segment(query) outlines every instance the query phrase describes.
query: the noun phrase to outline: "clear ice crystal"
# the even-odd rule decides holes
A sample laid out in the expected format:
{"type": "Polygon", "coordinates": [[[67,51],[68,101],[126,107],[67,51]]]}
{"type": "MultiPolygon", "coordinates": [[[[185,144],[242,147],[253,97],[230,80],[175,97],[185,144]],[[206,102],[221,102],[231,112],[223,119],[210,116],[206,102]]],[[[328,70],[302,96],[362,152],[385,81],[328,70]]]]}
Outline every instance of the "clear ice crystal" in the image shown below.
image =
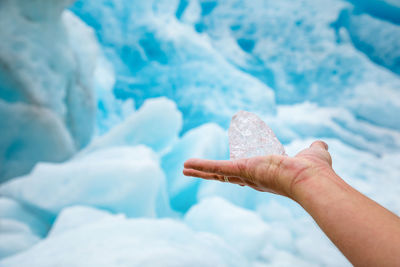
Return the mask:
{"type": "Polygon", "coordinates": [[[230,157],[232,159],[247,158],[256,156],[260,156],[272,154],[279,154],[284,155],[285,151],[283,146],[279,141],[269,126],[255,114],[245,111],[240,111],[233,116],[228,133],[229,135],[230,157]]]}

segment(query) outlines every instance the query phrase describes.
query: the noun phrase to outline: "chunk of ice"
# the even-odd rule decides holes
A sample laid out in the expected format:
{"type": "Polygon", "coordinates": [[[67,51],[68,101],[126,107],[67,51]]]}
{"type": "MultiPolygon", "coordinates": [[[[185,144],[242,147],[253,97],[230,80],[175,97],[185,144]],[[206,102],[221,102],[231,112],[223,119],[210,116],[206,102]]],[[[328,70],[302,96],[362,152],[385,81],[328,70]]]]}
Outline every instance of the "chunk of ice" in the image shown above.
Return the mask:
{"type": "Polygon", "coordinates": [[[247,158],[256,156],[260,156],[272,154],[286,154],[283,146],[279,141],[269,126],[256,115],[252,113],[244,111],[240,111],[233,116],[229,130],[229,136],[230,158],[232,159],[247,158]]]}

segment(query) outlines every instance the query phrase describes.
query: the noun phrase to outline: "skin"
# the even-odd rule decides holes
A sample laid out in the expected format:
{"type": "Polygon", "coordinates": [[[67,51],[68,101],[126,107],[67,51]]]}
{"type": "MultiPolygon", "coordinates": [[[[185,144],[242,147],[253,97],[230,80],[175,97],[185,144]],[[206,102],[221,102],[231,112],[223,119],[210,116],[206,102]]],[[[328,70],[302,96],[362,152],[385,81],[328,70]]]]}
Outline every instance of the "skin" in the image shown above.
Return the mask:
{"type": "Polygon", "coordinates": [[[328,145],[321,141],[316,141],[308,148],[300,152],[294,157],[279,155],[271,155],[244,159],[219,161],[199,159],[189,159],[184,164],[183,175],[224,182],[226,176],[230,183],[251,187],[258,191],[275,193],[292,199],[302,206],[314,219],[324,232],[354,266],[400,266],[400,218],[374,201],[368,198],[350,186],[336,174],[332,168],[332,160],[328,150],[328,145]]]}

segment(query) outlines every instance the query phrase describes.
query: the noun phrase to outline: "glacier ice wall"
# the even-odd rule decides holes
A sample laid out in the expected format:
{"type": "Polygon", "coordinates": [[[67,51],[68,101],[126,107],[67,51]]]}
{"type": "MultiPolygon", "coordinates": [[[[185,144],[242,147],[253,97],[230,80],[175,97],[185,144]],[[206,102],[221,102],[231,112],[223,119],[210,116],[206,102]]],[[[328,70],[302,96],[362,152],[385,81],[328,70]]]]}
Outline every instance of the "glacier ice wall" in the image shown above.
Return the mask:
{"type": "Polygon", "coordinates": [[[288,154],[293,155],[317,138],[329,143],[335,171],[354,187],[399,215],[400,132],[398,114],[400,106],[397,2],[393,0],[344,1],[338,0],[321,1],[165,0],[137,1],[110,0],[46,1],[5,0],[0,2],[0,172],[2,180],[18,176],[0,185],[0,266],[106,265],[147,266],[350,266],[347,261],[299,206],[284,198],[233,185],[184,177],[181,172],[183,162],[190,157],[225,159],[229,157],[226,129],[232,116],[239,109],[253,111],[268,123],[283,143],[288,154]]]}
{"type": "Polygon", "coordinates": [[[358,48],[376,61],[396,73],[400,65],[398,52],[400,36],[398,25],[374,19],[368,15],[358,16],[352,13],[350,4],[338,0],[324,1],[251,1],[237,0],[235,1],[190,1],[186,8],[189,14],[187,19],[183,10],[180,19],[192,26],[199,32],[209,36],[214,47],[231,62],[268,85],[275,91],[277,104],[289,104],[310,101],[326,106],[342,106],[350,109],[359,118],[387,127],[400,129],[394,114],[398,114],[400,107],[398,101],[392,101],[399,98],[400,83],[397,75],[372,63],[358,48]],[[380,95],[372,101],[358,101],[365,94],[380,95]],[[376,109],[383,105],[388,107],[385,109],[376,109]],[[363,89],[353,90],[359,86],[363,89]],[[381,118],[392,117],[387,120],[381,118]]]}
{"type": "Polygon", "coordinates": [[[354,10],[345,9],[340,14],[337,21],[333,24],[340,37],[340,29],[342,28],[346,29],[352,42],[357,49],[364,53],[373,61],[387,68],[397,74],[400,74],[400,64],[399,62],[400,54],[399,50],[400,46],[400,31],[398,26],[387,21],[378,19],[370,15],[371,14],[360,13],[354,10]]]}
{"type": "Polygon", "coordinates": [[[399,1],[395,0],[348,0],[355,5],[355,7],[364,13],[367,13],[382,20],[386,20],[395,24],[400,24],[400,5],[399,1]]]}
{"type": "Polygon", "coordinates": [[[398,101],[400,84],[397,74],[399,65],[398,57],[399,33],[398,26],[387,19],[381,20],[368,13],[359,13],[359,5],[354,6],[345,1],[331,0],[324,3],[309,0],[296,2],[288,1],[186,1],[177,2],[153,1],[132,4],[122,1],[103,2],[95,1],[77,1],[71,9],[96,30],[97,36],[107,57],[114,65],[118,73],[114,92],[118,98],[134,98],[139,107],[145,98],[163,95],[175,100],[184,114],[184,131],[207,121],[214,121],[226,127],[227,118],[239,108],[266,114],[275,114],[275,97],[277,104],[290,104],[311,101],[324,106],[340,106],[350,110],[357,118],[380,126],[398,129],[396,115],[400,108],[398,101]],[[368,99],[371,94],[375,95],[373,102],[368,99]],[[384,67],[377,66],[370,59],[384,67]],[[382,104],[388,108],[381,109],[382,104]]]}
{"type": "Polygon", "coordinates": [[[0,140],[0,177],[1,181],[26,173],[39,161],[62,161],[68,158],[76,151],[88,143],[94,130],[95,106],[95,98],[93,88],[93,73],[96,62],[98,48],[93,31],[72,13],[63,9],[73,1],[54,1],[50,3],[43,1],[19,1],[5,0],[0,4],[0,37],[2,41],[0,45],[0,122],[3,130],[0,140]]]}
{"type": "Polygon", "coordinates": [[[227,126],[231,114],[237,110],[246,108],[266,114],[275,112],[274,93],[267,85],[234,67],[211,46],[207,36],[198,35],[193,28],[178,21],[174,14],[175,2],[163,1],[130,2],[124,1],[113,1],[111,5],[106,1],[78,1],[71,9],[96,30],[97,35],[105,54],[114,65],[118,75],[114,90],[116,96],[121,99],[134,98],[139,107],[147,97],[166,96],[176,101],[181,111],[188,115],[184,117],[184,131],[206,122],[212,121],[227,126]]]}

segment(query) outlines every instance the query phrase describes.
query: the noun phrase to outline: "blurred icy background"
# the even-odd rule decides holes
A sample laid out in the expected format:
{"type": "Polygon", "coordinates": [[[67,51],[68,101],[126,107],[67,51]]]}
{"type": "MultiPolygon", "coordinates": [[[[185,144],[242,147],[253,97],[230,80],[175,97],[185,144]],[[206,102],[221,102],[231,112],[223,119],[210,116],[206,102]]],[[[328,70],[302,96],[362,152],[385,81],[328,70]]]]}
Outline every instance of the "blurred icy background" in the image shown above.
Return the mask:
{"type": "Polygon", "coordinates": [[[345,266],[350,265],[299,206],[281,197],[258,193],[248,188],[182,177],[182,162],[189,157],[228,159],[227,127],[233,114],[240,109],[256,112],[268,123],[292,156],[317,138],[328,142],[336,171],[353,186],[396,213],[400,213],[400,0],[394,0],[278,0],[78,0],[0,0],[0,266],[345,266]]]}

